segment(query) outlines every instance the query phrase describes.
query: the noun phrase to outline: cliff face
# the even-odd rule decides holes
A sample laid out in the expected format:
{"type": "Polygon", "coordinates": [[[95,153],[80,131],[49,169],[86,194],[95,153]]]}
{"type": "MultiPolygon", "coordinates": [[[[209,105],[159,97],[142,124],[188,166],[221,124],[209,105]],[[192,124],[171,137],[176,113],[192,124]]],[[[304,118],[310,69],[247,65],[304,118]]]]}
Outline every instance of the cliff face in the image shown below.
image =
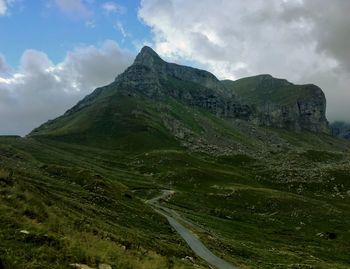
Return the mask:
{"type": "Polygon", "coordinates": [[[315,132],[330,133],[327,120],[325,116],[326,106],[326,99],[321,89],[314,85],[294,85],[286,80],[273,78],[269,75],[262,75],[233,82],[227,81],[220,81],[212,74],[206,71],[193,68],[165,62],[149,47],[144,47],[136,58],[133,65],[115,80],[122,87],[138,89],[153,99],[170,96],[183,101],[190,105],[206,109],[218,116],[228,118],[240,118],[260,125],[291,129],[296,131],[307,130],[315,132]]]}
{"type": "Polygon", "coordinates": [[[318,87],[312,84],[304,85],[295,85],[283,79],[276,79],[269,75],[261,75],[253,77],[245,78],[235,81],[223,81],[224,85],[234,93],[239,96],[242,102],[254,107],[256,112],[254,121],[260,125],[291,129],[296,131],[305,130],[324,133],[330,133],[329,125],[325,115],[326,109],[326,100],[323,91],[318,87]]]}

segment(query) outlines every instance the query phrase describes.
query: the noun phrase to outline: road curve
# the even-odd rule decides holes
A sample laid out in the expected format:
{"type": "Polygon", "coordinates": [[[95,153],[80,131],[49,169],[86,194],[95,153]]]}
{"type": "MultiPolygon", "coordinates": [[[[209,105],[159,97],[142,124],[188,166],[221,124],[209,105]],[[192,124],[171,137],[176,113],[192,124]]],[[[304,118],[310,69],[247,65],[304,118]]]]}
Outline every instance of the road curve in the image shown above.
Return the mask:
{"type": "Polygon", "coordinates": [[[234,266],[212,253],[191,231],[186,228],[173,217],[171,215],[172,210],[158,204],[158,200],[168,197],[174,193],[174,191],[164,190],[162,195],[159,196],[147,201],[147,203],[153,206],[155,211],[167,218],[169,223],[175,230],[185,241],[189,246],[196,254],[207,262],[211,265],[219,269],[240,269],[234,266]]]}

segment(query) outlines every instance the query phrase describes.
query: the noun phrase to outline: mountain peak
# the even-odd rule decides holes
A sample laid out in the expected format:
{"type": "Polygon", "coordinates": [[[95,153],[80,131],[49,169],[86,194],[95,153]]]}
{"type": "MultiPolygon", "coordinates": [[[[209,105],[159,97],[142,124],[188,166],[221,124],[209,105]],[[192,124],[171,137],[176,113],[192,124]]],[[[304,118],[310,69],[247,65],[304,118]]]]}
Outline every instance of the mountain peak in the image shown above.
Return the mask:
{"type": "Polygon", "coordinates": [[[141,65],[152,66],[154,62],[164,61],[160,58],[160,57],[152,48],[148,46],[144,46],[136,57],[134,63],[134,65],[141,65]]]}
{"type": "Polygon", "coordinates": [[[159,57],[159,56],[152,48],[148,46],[144,46],[141,50],[139,54],[152,56],[153,57],[159,57]]]}

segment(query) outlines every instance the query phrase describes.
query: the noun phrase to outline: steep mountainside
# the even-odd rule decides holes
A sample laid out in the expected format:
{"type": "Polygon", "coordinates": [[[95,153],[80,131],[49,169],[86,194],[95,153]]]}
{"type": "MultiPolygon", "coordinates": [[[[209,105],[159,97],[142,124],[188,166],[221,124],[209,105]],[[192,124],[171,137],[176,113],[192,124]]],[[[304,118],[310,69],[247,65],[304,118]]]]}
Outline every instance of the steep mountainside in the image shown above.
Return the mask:
{"type": "MultiPolygon", "coordinates": [[[[270,77],[266,79],[257,79],[263,83],[258,83],[253,79],[248,78],[248,83],[241,83],[245,80],[235,82],[227,81],[222,82],[209,72],[193,68],[165,62],[150,47],[144,47],[137,56],[133,64],[110,85],[97,89],[62,116],[46,123],[33,131],[29,136],[45,136],[66,141],[93,144],[104,144],[108,146],[141,148],[152,144],[148,142],[155,140],[160,141],[159,147],[169,147],[176,148],[181,146],[178,138],[187,136],[191,139],[190,144],[197,144],[192,140],[197,140],[198,144],[203,144],[199,140],[211,140],[209,144],[216,146],[219,139],[214,140],[208,138],[208,132],[201,132],[205,129],[211,128],[214,137],[220,137],[217,126],[213,123],[207,124],[208,116],[204,113],[209,113],[216,117],[211,121],[225,120],[227,124],[233,124],[237,119],[249,123],[275,127],[288,128],[299,131],[303,129],[317,132],[328,133],[328,127],[325,115],[325,102],[323,93],[318,87],[310,85],[302,86],[296,86],[285,81],[280,82],[270,77]],[[272,99],[268,102],[262,91],[271,91],[275,92],[272,99]],[[256,95],[257,103],[248,98],[249,94],[256,95]],[[252,91],[251,85],[256,85],[256,90],[252,91]]],[[[151,147],[158,147],[153,143],[151,147]]]]}
{"type": "Polygon", "coordinates": [[[310,130],[315,132],[330,133],[330,129],[325,115],[326,107],[326,100],[324,94],[320,88],[312,84],[304,85],[296,85],[291,83],[284,79],[278,79],[268,75],[261,75],[240,79],[236,81],[226,80],[222,83],[235,94],[240,97],[242,102],[255,107],[257,111],[256,120],[261,125],[274,126],[296,130],[310,130]]]}

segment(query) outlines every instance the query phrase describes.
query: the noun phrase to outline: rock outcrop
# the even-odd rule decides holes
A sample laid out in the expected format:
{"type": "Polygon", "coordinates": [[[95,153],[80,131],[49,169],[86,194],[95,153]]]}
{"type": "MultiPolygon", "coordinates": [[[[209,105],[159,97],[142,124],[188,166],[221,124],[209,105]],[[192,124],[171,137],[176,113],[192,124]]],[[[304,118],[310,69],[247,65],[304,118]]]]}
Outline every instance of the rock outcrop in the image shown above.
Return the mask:
{"type": "Polygon", "coordinates": [[[291,129],[296,131],[307,130],[315,132],[325,133],[329,134],[330,130],[328,122],[325,115],[326,111],[326,99],[322,90],[318,87],[312,84],[302,85],[296,85],[283,79],[277,79],[269,75],[261,75],[253,77],[245,78],[235,81],[223,81],[224,85],[241,98],[241,102],[245,103],[255,108],[255,122],[260,125],[274,127],[291,129]]]}

